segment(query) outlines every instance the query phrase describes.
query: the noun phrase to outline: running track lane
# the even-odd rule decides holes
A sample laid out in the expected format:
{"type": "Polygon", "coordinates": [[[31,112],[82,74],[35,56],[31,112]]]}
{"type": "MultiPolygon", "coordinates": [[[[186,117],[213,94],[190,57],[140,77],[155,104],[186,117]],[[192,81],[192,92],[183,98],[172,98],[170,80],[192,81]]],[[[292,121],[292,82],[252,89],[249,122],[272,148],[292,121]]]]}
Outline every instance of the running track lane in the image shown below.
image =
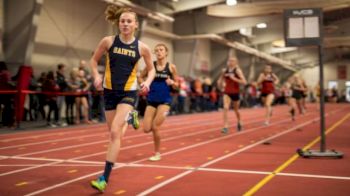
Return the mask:
{"type": "MultiPolygon", "coordinates": [[[[157,180],[167,179],[166,178],[168,177],[166,176],[162,177],[156,176],[158,177],[157,180]]],[[[117,176],[118,175],[119,177],[119,171],[123,171],[122,170],[123,169],[118,170],[117,176]]],[[[125,193],[131,193],[127,191],[126,191],[125,193]]],[[[165,171],[165,169],[160,169],[163,170],[165,171]]],[[[85,183],[87,182],[85,181],[84,181],[85,183]]],[[[127,168],[122,168],[125,169],[127,168]]],[[[126,173],[128,173],[127,171],[126,173]]],[[[283,127],[282,126],[282,128],[283,128],[283,127]]],[[[243,136],[243,135],[242,134],[242,136],[243,136]]],[[[206,161],[206,160],[205,159],[205,161],[206,161]]],[[[142,173],[142,172],[141,171],[141,173],[142,173]]],[[[156,182],[157,182],[157,181],[156,180],[156,182]]],[[[117,183],[118,185],[118,182],[117,183]]],[[[89,188],[88,189],[89,191],[89,188]]]]}

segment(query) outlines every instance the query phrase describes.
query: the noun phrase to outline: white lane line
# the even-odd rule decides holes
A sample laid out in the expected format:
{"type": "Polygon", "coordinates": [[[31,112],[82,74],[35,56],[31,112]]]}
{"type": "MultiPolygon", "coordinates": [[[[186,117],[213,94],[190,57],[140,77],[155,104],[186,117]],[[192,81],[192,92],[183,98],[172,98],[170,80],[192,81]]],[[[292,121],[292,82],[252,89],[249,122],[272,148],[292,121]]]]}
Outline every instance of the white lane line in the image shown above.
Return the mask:
{"type": "MultiPolygon", "coordinates": [[[[50,190],[53,189],[63,186],[67,184],[69,184],[83,179],[98,175],[99,174],[103,171],[102,170],[97,172],[96,172],[83,176],[81,176],[81,177],[70,180],[65,181],[65,182],[54,185],[46,188],[42,189],[39,190],[25,195],[26,196],[30,196],[39,194],[50,190]]],[[[121,167],[124,167],[124,165],[119,165],[116,167],[112,169],[116,169],[121,167]]]]}
{"type": "MultiPolygon", "coordinates": [[[[35,169],[42,167],[49,166],[61,163],[72,160],[85,158],[95,156],[98,154],[103,154],[107,153],[105,151],[97,153],[81,156],[74,158],[66,160],[62,160],[60,159],[52,163],[47,163],[42,165],[25,168],[17,170],[9,171],[10,172],[1,173],[0,176],[4,176],[12,174],[30,170],[35,169]]],[[[215,130],[218,128],[214,128],[209,130],[196,132],[188,134],[180,135],[182,136],[177,136],[165,139],[163,141],[175,140],[176,139],[185,137],[189,136],[203,133],[215,130]]],[[[151,142],[147,142],[139,144],[128,146],[120,149],[122,150],[131,149],[129,148],[134,148],[146,145],[153,144],[153,141],[149,141],[151,142]]],[[[55,151],[53,150],[46,150],[46,152],[51,151],[55,151]]],[[[35,154],[39,154],[37,153],[30,153],[31,155],[35,154]]],[[[19,156],[14,156],[17,158],[22,155],[17,155],[19,156]]],[[[67,148],[69,147],[65,147],[63,148],[67,148]]],[[[141,160],[144,161],[144,159],[141,160]]],[[[100,143],[102,142],[97,142],[100,143]]]]}
{"type": "MultiPolygon", "coordinates": [[[[88,127],[84,126],[78,127],[68,127],[60,129],[54,130],[49,130],[53,132],[55,133],[51,133],[41,134],[39,135],[36,133],[41,132],[47,132],[48,130],[32,131],[33,135],[28,136],[11,138],[6,138],[0,139],[0,142],[7,142],[25,139],[30,139],[38,137],[42,137],[51,136],[62,134],[71,134],[83,132],[83,133],[88,132],[96,131],[95,127],[105,129],[106,125],[105,123],[103,124],[89,125],[88,127]],[[85,130],[80,130],[83,129],[85,130]]],[[[173,124],[181,124],[185,121],[182,118],[183,118],[187,119],[183,116],[177,116],[181,118],[169,118],[168,118],[164,125],[162,126],[166,127],[169,126],[173,126],[173,124]],[[179,123],[176,122],[179,121],[179,123]]],[[[4,135],[16,135],[16,136],[20,134],[28,134],[28,132],[22,132],[20,133],[1,134],[0,137],[4,135]]],[[[209,116],[205,117],[205,118],[212,119],[211,115],[205,114],[209,116]]],[[[203,118],[198,118],[202,120],[194,120],[196,123],[196,121],[200,122],[203,121],[203,118]]]]}
{"type": "MultiPolygon", "coordinates": [[[[350,180],[350,177],[346,176],[339,176],[321,175],[313,174],[295,173],[287,173],[281,172],[283,173],[277,173],[276,176],[281,176],[296,177],[311,178],[326,179],[345,180],[350,180]]],[[[215,172],[234,173],[250,174],[254,174],[269,175],[273,173],[273,172],[260,171],[246,170],[225,169],[207,168],[197,168],[198,171],[206,171],[215,172]]]]}
{"type": "Polygon", "coordinates": [[[278,173],[275,175],[280,176],[288,176],[297,177],[314,178],[330,179],[343,180],[350,180],[350,177],[342,176],[335,176],[323,175],[307,174],[290,173],[285,173],[281,172],[283,173],[278,173]]]}
{"type": "Polygon", "coordinates": [[[73,145],[57,148],[46,150],[39,151],[35,152],[28,153],[15,155],[16,156],[28,156],[40,154],[45,153],[58,151],[65,150],[73,148],[82,147],[87,146],[94,145],[102,143],[106,143],[109,141],[105,140],[102,140],[104,141],[100,141],[85,143],[81,144],[73,145]]]}
{"type": "MultiPolygon", "coordinates": [[[[217,172],[226,173],[232,173],[247,174],[251,174],[268,175],[273,173],[274,172],[264,171],[246,170],[228,169],[210,168],[194,167],[190,167],[168,166],[161,165],[147,164],[129,164],[125,166],[128,167],[149,168],[171,169],[180,170],[201,171],[217,172]]],[[[341,180],[350,180],[350,176],[339,176],[321,175],[315,174],[295,173],[286,173],[282,172],[275,175],[280,176],[297,177],[310,178],[315,178],[341,180]]]]}
{"type": "Polygon", "coordinates": [[[184,170],[191,170],[198,169],[194,167],[190,167],[174,166],[161,165],[149,164],[141,164],[135,163],[131,163],[127,165],[126,166],[126,167],[130,167],[147,168],[154,168],[167,169],[184,170]]]}
{"type": "MultiPolygon", "coordinates": [[[[106,139],[102,140],[101,140],[93,142],[86,143],[74,145],[67,146],[63,147],[55,148],[49,150],[45,150],[28,153],[16,155],[14,156],[27,156],[39,154],[50,152],[58,151],[63,150],[74,148],[81,147],[98,144],[102,143],[106,143],[109,141],[106,139]]],[[[138,135],[136,136],[132,136],[124,138],[123,140],[139,137],[146,137],[146,135],[138,135]]],[[[172,129],[170,130],[172,131],[163,131],[166,132],[174,132],[181,128],[176,128],[176,130],[172,129]]],[[[192,127],[196,127],[198,126],[194,126],[192,127]]],[[[214,126],[216,125],[211,125],[214,126]]],[[[212,124],[211,122],[210,124],[212,124]]],[[[181,129],[183,129],[182,127],[181,129]]]]}
{"type": "Polygon", "coordinates": [[[65,159],[56,159],[44,158],[28,157],[15,157],[17,156],[11,158],[16,159],[28,160],[39,161],[48,161],[63,162],[61,161],[66,162],[81,163],[98,164],[104,164],[104,162],[94,161],[77,160],[65,159]]]}
{"type": "MultiPolygon", "coordinates": [[[[76,137],[72,137],[61,139],[49,140],[45,140],[45,141],[29,143],[16,145],[11,146],[1,147],[0,150],[7,149],[22,147],[48,143],[64,141],[81,139],[85,138],[99,136],[106,135],[110,134],[107,132],[103,132],[96,134],[92,134],[76,137]]],[[[195,122],[187,123],[185,124],[192,124],[192,126],[185,126],[189,128],[193,127],[197,127],[205,125],[209,125],[218,120],[214,119],[211,119],[211,121],[205,121],[204,124],[202,120],[198,122],[202,122],[200,123],[193,123],[195,122]]],[[[173,127],[175,128],[167,129],[168,130],[161,132],[163,133],[167,133],[172,132],[183,129],[183,127],[173,127]]],[[[143,134],[137,134],[139,135],[128,136],[123,139],[129,139],[133,138],[142,137],[145,135],[143,134]]]]}
{"type": "MultiPolygon", "coordinates": [[[[120,164],[125,166],[122,167],[127,167],[148,168],[171,169],[179,170],[200,171],[216,172],[225,173],[251,174],[265,175],[269,175],[273,172],[263,171],[247,170],[227,169],[211,168],[191,167],[169,166],[161,165],[135,164],[121,163],[117,163],[118,165],[120,164]]],[[[279,176],[296,177],[309,178],[324,179],[341,180],[350,180],[350,176],[340,176],[320,175],[316,174],[294,173],[286,173],[282,172],[275,175],[279,176]]],[[[99,167],[103,164],[105,163],[101,162],[100,164],[64,164],[49,166],[52,167],[99,167]]],[[[32,166],[36,166],[39,164],[10,164],[6,165],[4,164],[0,164],[0,167],[19,167],[32,166]]]]}
{"type": "MultiPolygon", "coordinates": [[[[245,134],[256,130],[261,128],[265,128],[265,126],[259,126],[261,127],[257,127],[249,129],[248,129],[242,132],[237,132],[232,135],[220,136],[217,138],[209,140],[192,145],[181,148],[171,151],[163,153],[162,152],[162,156],[175,153],[181,151],[189,149],[206,144],[212,142],[213,142],[226,138],[232,137],[238,135],[245,134]]],[[[195,132],[183,135],[162,139],[163,142],[169,141],[185,137],[190,136],[201,134],[214,131],[218,129],[216,128],[211,128],[209,129],[203,129],[206,131],[203,131],[195,132]]],[[[125,147],[121,148],[121,151],[137,147],[145,146],[146,145],[153,144],[153,141],[149,141],[151,142],[147,142],[130,146],[125,147]]],[[[105,152],[100,152],[92,154],[86,155],[85,155],[75,158],[72,159],[80,159],[96,156],[107,153],[105,152]]],[[[278,121],[270,125],[274,125],[289,121],[291,121],[289,119],[287,120],[278,121]]],[[[258,120],[248,124],[253,124],[256,122],[261,122],[258,120]]],[[[229,126],[229,128],[231,127],[233,126],[229,126]]]]}
{"type": "MultiPolygon", "coordinates": [[[[79,178],[74,179],[58,184],[48,187],[44,189],[39,190],[28,194],[29,195],[35,195],[44,192],[54,189],[58,187],[64,186],[64,185],[72,183],[80,180],[83,179],[94,176],[102,172],[103,170],[96,172],[89,175],[84,176],[79,178]]],[[[145,159],[138,160],[131,163],[130,164],[141,162],[147,160],[147,158],[143,158],[145,159]]],[[[279,121],[279,123],[277,123],[277,122],[270,125],[271,126],[273,125],[280,124],[286,121],[287,120],[281,120],[283,121],[279,121]]],[[[121,167],[123,166],[118,166],[114,168],[112,169],[116,169],[121,167]]],[[[341,109],[337,110],[330,113],[335,113],[337,111],[342,110],[341,109]]],[[[266,126],[262,126],[259,128],[263,128],[266,126]]],[[[311,115],[309,112],[307,115],[311,115]]],[[[248,131],[245,131],[245,133],[248,133],[248,131]]],[[[169,151],[167,154],[171,154],[169,151]]],[[[319,118],[315,118],[313,119],[317,119],[319,118]]],[[[232,135],[235,136],[236,134],[232,135]]],[[[165,154],[164,152],[163,157],[165,154]]],[[[223,138],[226,139],[226,138],[227,137],[223,138]]],[[[177,151],[179,150],[174,150],[177,151]]]]}
{"type": "MultiPolygon", "coordinates": [[[[271,172],[262,171],[244,170],[227,169],[205,168],[198,168],[200,167],[194,168],[183,167],[167,166],[145,165],[140,165],[134,164],[130,165],[123,166],[125,167],[151,168],[170,169],[183,170],[187,170],[194,171],[192,170],[201,171],[218,172],[225,173],[229,173],[250,174],[269,175],[273,173],[271,172]]],[[[350,180],[350,177],[344,176],[340,176],[318,175],[314,174],[292,173],[279,173],[275,175],[278,176],[298,177],[309,178],[324,179],[345,180],[350,180]]],[[[52,167],[100,167],[103,163],[101,164],[64,164],[49,166],[52,167]]],[[[20,164],[12,165],[14,164],[6,165],[1,165],[0,163],[0,167],[21,167],[32,166],[36,166],[39,164],[20,164]]]]}
{"type": "MultiPolygon", "coordinates": [[[[108,135],[108,132],[104,132],[102,133],[94,134],[90,134],[78,137],[74,136],[68,138],[51,140],[47,140],[40,142],[29,143],[16,145],[11,146],[1,147],[0,150],[20,147],[29,146],[40,144],[50,143],[54,142],[72,140],[85,138],[90,137],[105,135],[108,135]]],[[[175,123],[178,124],[185,125],[189,124],[194,126],[185,126],[188,128],[206,125],[211,124],[218,121],[220,119],[218,118],[213,119],[211,116],[208,120],[204,119],[193,120],[188,123],[184,123],[183,121],[180,123],[175,123]]],[[[166,133],[175,131],[176,130],[180,130],[184,128],[182,127],[172,127],[176,124],[171,122],[167,124],[170,128],[171,129],[163,128],[167,130],[166,131],[162,131],[162,133],[166,133]]],[[[123,139],[126,139],[135,138],[144,136],[144,134],[137,134],[139,135],[128,136],[123,139]]],[[[257,119],[254,117],[250,117],[243,120],[247,121],[253,119],[257,119]]],[[[98,131],[100,129],[106,129],[103,127],[98,127],[98,131]]],[[[43,137],[41,136],[30,136],[30,138],[35,137],[43,137]]],[[[234,122],[235,121],[231,120],[230,124],[234,122]]],[[[78,130],[76,133],[79,132],[78,130]]],[[[93,130],[96,131],[96,129],[93,130]]]]}
{"type": "MultiPolygon", "coordinates": [[[[199,166],[202,168],[206,167],[220,161],[240,153],[244,151],[248,150],[265,142],[276,138],[281,136],[305,126],[314,122],[314,119],[312,119],[295,127],[291,128],[272,136],[265,139],[263,139],[252,144],[225,155],[208,162],[201,165],[199,166]]],[[[196,170],[190,170],[192,171],[187,171],[179,174],[154,186],[153,186],[138,194],[136,195],[139,196],[144,196],[149,194],[173,182],[181,178],[190,174],[196,170]]],[[[319,117],[315,119],[319,120],[319,117]]]]}
{"type": "MultiPolygon", "coordinates": [[[[251,132],[260,128],[263,128],[267,126],[259,126],[261,127],[257,127],[250,129],[246,130],[243,132],[236,133],[232,135],[228,135],[223,137],[220,137],[215,139],[209,140],[199,143],[193,145],[178,149],[165,153],[164,152],[162,156],[175,153],[181,151],[185,150],[199,146],[224,139],[231,137],[233,137],[237,135],[244,134],[251,132]]],[[[18,170],[16,170],[0,174],[0,176],[3,176],[21,172],[30,170],[40,168],[41,166],[36,166],[34,167],[25,168],[18,170]]],[[[85,158],[89,157],[96,156],[96,154],[105,154],[104,150],[103,152],[87,155],[77,157],[69,159],[67,160],[72,160],[85,158]]],[[[120,149],[123,150],[150,144],[154,143],[152,142],[146,142],[148,143],[134,145],[122,148],[120,149]]],[[[56,162],[44,164],[42,166],[43,167],[58,164],[63,162],[65,161],[61,160],[56,162]]],[[[186,137],[189,135],[195,135],[199,133],[190,133],[192,134],[183,135],[172,138],[172,139],[176,139],[184,137],[186,137]]],[[[286,120],[278,121],[270,125],[270,126],[288,121],[290,121],[290,119],[286,120]]],[[[147,158],[136,161],[131,163],[134,163],[141,162],[147,160],[147,158]]],[[[164,141],[168,141],[171,139],[169,138],[162,140],[164,141]]],[[[215,130],[217,129],[211,129],[213,130],[208,130],[210,131],[215,130]]],[[[202,131],[205,132],[209,132],[207,131],[202,131]]],[[[310,115],[312,114],[308,114],[306,115],[310,115]]]]}
{"type": "Polygon", "coordinates": [[[1,147],[0,150],[15,148],[27,146],[31,146],[40,144],[44,144],[49,143],[58,142],[72,140],[81,139],[91,137],[99,136],[103,135],[107,135],[109,133],[99,133],[97,134],[92,134],[76,137],[71,137],[62,139],[48,140],[40,142],[36,142],[23,144],[15,145],[11,146],[1,147]]]}
{"type": "MultiPolygon", "coordinates": [[[[74,133],[90,131],[95,131],[94,127],[107,126],[106,123],[96,123],[98,124],[93,124],[86,127],[87,126],[76,126],[74,127],[70,126],[66,127],[62,127],[52,130],[48,130],[52,133],[47,133],[48,131],[47,129],[39,130],[30,130],[25,132],[9,133],[0,134],[0,138],[4,136],[15,136],[33,134],[39,133],[46,133],[39,136],[49,136],[56,135],[62,132],[65,133],[65,132],[74,133]],[[80,130],[83,128],[89,128],[89,130],[80,130]]],[[[178,122],[183,122],[184,119],[181,118],[187,118],[186,115],[180,115],[182,116],[170,117],[168,118],[164,125],[165,126],[167,126],[169,122],[170,123],[180,121],[178,122]]],[[[4,138],[0,139],[0,143],[4,140],[8,140],[13,141],[12,139],[16,140],[20,139],[33,138],[33,136],[31,135],[32,136],[27,136],[11,138],[4,138]]],[[[197,115],[209,116],[208,113],[201,113],[203,114],[199,114],[197,115]]]]}
{"type": "Polygon", "coordinates": [[[36,137],[44,137],[57,135],[62,134],[68,134],[86,132],[91,131],[95,131],[97,126],[97,128],[98,128],[104,125],[99,124],[96,124],[96,125],[83,126],[77,127],[67,127],[54,130],[50,130],[44,129],[45,130],[40,130],[25,132],[17,133],[1,134],[0,137],[4,135],[10,135],[19,136],[17,135],[32,133],[32,135],[28,136],[19,137],[9,138],[2,138],[0,141],[1,142],[7,142],[20,140],[25,139],[32,139],[36,137]],[[46,133],[44,134],[39,134],[41,133],[46,133]],[[47,132],[51,132],[52,133],[47,133],[47,132]]]}
{"type": "MultiPolygon", "coordinates": [[[[108,142],[108,140],[101,140],[103,141],[98,141],[87,143],[80,144],[76,145],[67,146],[63,147],[55,148],[48,150],[39,151],[28,153],[16,155],[13,156],[27,156],[45,153],[69,149],[72,148],[80,147],[97,144],[108,142]]],[[[167,141],[172,139],[176,139],[180,137],[189,136],[193,135],[192,133],[196,133],[200,134],[202,132],[193,132],[189,134],[187,134],[171,138],[165,139],[162,141],[167,141]]],[[[126,138],[122,139],[124,140],[133,138],[138,137],[145,137],[147,136],[143,134],[138,136],[133,136],[126,138]]],[[[172,129],[171,129],[168,131],[164,131],[163,133],[176,131],[179,129],[183,129],[183,127],[176,128],[176,130],[172,129]]],[[[216,128],[211,129],[208,131],[216,130],[218,124],[208,123],[209,124],[213,126],[216,126],[216,128]]],[[[143,145],[147,145],[153,142],[151,141],[152,142],[148,142],[145,144],[139,144],[139,146],[133,145],[132,146],[138,147],[143,145]]],[[[260,120],[254,120],[256,121],[251,121],[247,124],[253,124],[257,122],[260,122],[260,120]]],[[[106,152],[101,152],[99,153],[95,153],[95,155],[99,155],[106,152]]],[[[197,125],[195,125],[191,127],[197,127],[197,125]]],[[[89,157],[93,154],[90,154],[86,156],[90,156],[89,157]]],[[[204,129],[207,130],[209,129],[204,129]]]]}
{"type": "MultiPolygon", "coordinates": [[[[59,165],[54,165],[51,167],[71,167],[69,166],[76,167],[86,167],[84,166],[89,167],[101,167],[102,164],[61,164],[59,165]]],[[[41,164],[10,164],[8,165],[0,164],[0,167],[20,167],[37,166],[41,164]]]]}
{"type": "MultiPolygon", "coordinates": [[[[61,183],[33,192],[26,195],[26,196],[30,196],[39,194],[56,188],[69,184],[74,182],[100,174],[104,170],[100,170],[100,171],[87,175],[77,178],[61,183]]],[[[176,150],[161,154],[164,156],[178,152],[179,152],[179,149],[176,149],[176,150]]],[[[129,163],[131,164],[126,164],[129,165],[130,165],[138,163],[149,159],[147,158],[145,158],[140,160],[129,163]]],[[[283,120],[271,124],[270,126],[271,126],[283,123],[287,120],[283,120]]],[[[208,140],[211,142],[202,142],[201,144],[204,145],[209,143],[212,142],[217,141],[217,139],[208,140]]],[[[221,139],[227,139],[228,137],[229,136],[233,137],[237,135],[237,133],[233,135],[232,135],[224,136],[226,137],[221,137],[221,139]]],[[[123,167],[124,167],[127,165],[122,166],[118,165],[117,167],[113,168],[113,170],[116,169],[123,167]]],[[[252,132],[247,130],[243,132],[239,132],[242,134],[252,132]]],[[[265,126],[261,126],[256,129],[263,128],[267,126],[265,126]]],[[[186,147],[185,148],[181,148],[185,150],[189,149],[190,148],[186,147]]],[[[196,147],[200,145],[192,145],[192,147],[196,147]]],[[[188,175],[186,174],[188,173],[184,174],[182,175],[188,175]]],[[[289,122],[291,120],[289,119],[288,119],[289,122]]],[[[191,171],[187,171],[190,172],[191,174],[191,171]]]]}

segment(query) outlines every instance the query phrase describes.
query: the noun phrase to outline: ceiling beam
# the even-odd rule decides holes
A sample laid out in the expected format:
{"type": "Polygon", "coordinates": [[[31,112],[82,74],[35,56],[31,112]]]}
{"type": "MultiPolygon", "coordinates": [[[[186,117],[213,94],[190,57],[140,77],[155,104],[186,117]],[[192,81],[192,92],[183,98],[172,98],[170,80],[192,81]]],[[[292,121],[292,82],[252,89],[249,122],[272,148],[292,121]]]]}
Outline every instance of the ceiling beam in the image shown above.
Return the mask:
{"type": "Polygon", "coordinates": [[[147,26],[144,29],[145,32],[152,33],[155,35],[169,38],[177,40],[199,39],[209,39],[216,42],[227,46],[241,51],[251,55],[256,56],[269,62],[280,66],[291,71],[296,71],[296,70],[290,62],[260,51],[254,48],[252,48],[241,43],[235,41],[231,41],[226,39],[223,37],[216,34],[203,34],[189,35],[181,36],[159,30],[157,30],[151,27],[147,26]]]}
{"type": "Polygon", "coordinates": [[[259,2],[243,3],[239,3],[234,6],[227,6],[226,4],[214,5],[207,7],[207,14],[211,16],[222,17],[246,17],[266,15],[279,14],[283,13],[283,9],[294,8],[303,8],[318,7],[323,8],[324,11],[331,11],[339,9],[343,9],[349,7],[350,7],[350,0],[307,0],[303,0],[287,1],[280,0],[276,1],[267,1],[259,2]]]}
{"type": "Polygon", "coordinates": [[[324,47],[328,48],[332,48],[341,46],[345,46],[349,47],[350,45],[350,36],[345,36],[343,37],[326,37],[324,40],[324,47]]]}
{"type": "Polygon", "coordinates": [[[173,2],[172,5],[174,9],[170,9],[166,6],[160,6],[158,10],[160,12],[167,14],[173,14],[181,12],[187,11],[204,7],[211,5],[221,3],[226,1],[224,0],[180,0],[177,2],[173,2]]]}
{"type": "Polygon", "coordinates": [[[174,22],[174,18],[170,16],[164,14],[160,12],[155,12],[151,10],[141,6],[137,4],[135,4],[128,0],[101,0],[107,3],[116,5],[122,7],[128,7],[130,8],[138,14],[161,22],[174,22]]]}

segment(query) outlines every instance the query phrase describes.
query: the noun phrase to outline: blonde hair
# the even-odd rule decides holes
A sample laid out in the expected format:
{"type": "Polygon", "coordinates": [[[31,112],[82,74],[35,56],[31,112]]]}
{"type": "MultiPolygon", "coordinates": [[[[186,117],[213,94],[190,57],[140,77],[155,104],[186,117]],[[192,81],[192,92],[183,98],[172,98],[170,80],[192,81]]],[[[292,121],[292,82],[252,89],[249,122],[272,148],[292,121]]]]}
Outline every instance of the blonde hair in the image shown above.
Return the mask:
{"type": "Polygon", "coordinates": [[[76,78],[77,78],[79,72],[79,68],[75,67],[73,68],[72,69],[70,73],[70,77],[75,79],[76,78]]]}
{"type": "Polygon", "coordinates": [[[130,13],[134,15],[136,23],[137,21],[138,23],[138,18],[136,13],[129,8],[119,8],[118,6],[110,4],[111,5],[108,5],[105,11],[105,15],[106,15],[105,19],[113,24],[118,24],[119,22],[120,16],[124,13],[130,13]]]}
{"type": "Polygon", "coordinates": [[[168,47],[163,43],[159,43],[155,45],[157,46],[153,47],[156,48],[160,46],[164,47],[167,53],[168,51],[168,47]]]}

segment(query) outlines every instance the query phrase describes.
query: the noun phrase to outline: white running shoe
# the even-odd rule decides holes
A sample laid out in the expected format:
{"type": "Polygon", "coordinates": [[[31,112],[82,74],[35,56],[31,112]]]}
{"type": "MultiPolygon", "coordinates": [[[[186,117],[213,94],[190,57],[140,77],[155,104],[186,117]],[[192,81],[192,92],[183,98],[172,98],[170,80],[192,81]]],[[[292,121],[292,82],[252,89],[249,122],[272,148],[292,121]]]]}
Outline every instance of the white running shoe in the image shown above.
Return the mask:
{"type": "Polygon", "coordinates": [[[151,161],[160,161],[161,160],[161,156],[160,153],[156,153],[156,154],[148,159],[151,161]]]}

